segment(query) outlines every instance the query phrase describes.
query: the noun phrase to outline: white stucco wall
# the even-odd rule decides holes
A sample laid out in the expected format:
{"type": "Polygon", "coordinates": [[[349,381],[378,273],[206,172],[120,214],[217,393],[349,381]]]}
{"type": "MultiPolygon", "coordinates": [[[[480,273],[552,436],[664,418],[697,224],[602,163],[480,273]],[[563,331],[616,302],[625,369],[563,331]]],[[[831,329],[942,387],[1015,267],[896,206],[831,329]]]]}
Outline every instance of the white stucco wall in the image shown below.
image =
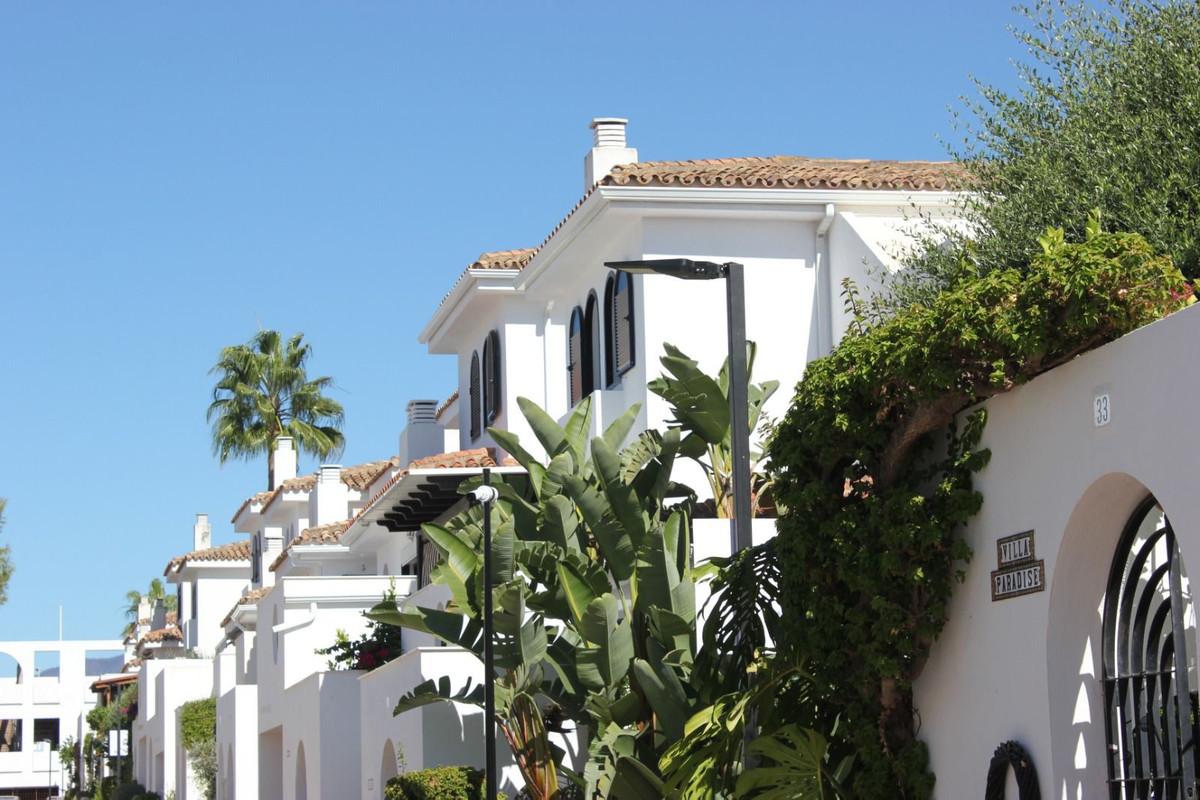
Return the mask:
{"type": "Polygon", "coordinates": [[[1046,798],[1092,798],[1106,795],[1104,710],[1101,687],[1101,605],[1118,537],[1138,502],[1152,492],[1163,506],[1177,534],[1186,569],[1200,566],[1200,515],[1193,497],[1200,457],[1189,436],[1195,397],[1200,396],[1200,375],[1190,367],[1200,335],[1200,308],[1192,307],[1079,358],[987,404],[989,419],[983,443],[992,450],[991,462],[976,481],[985,503],[965,534],[975,554],[950,606],[948,623],[915,687],[922,737],[930,744],[939,798],[979,796],[993,748],[1015,738],[1030,751],[1046,798]],[[990,572],[996,568],[996,539],[1034,529],[1037,558],[1044,559],[1048,590],[997,602],[991,600],[990,572]],[[1102,391],[1111,397],[1111,423],[1097,428],[1092,417],[1093,398],[1102,391]]]}

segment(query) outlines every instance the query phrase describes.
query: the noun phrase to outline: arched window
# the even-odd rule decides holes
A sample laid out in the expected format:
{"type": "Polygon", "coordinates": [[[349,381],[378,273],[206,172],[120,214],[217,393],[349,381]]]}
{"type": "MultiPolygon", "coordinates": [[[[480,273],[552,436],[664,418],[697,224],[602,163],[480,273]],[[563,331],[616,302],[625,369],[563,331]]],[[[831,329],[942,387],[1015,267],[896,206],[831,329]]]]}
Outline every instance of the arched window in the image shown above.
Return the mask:
{"type": "Polygon", "coordinates": [[[597,375],[596,355],[600,338],[597,330],[599,321],[596,296],[594,292],[589,294],[583,316],[583,331],[581,353],[581,361],[583,365],[583,397],[591,394],[600,384],[597,375]]]}
{"type": "Polygon", "coordinates": [[[482,381],[483,385],[482,404],[485,425],[495,421],[501,411],[501,364],[500,341],[498,333],[493,330],[487,335],[483,347],[482,381]]]}
{"type": "Polygon", "coordinates": [[[1196,741],[1200,741],[1191,692],[1196,686],[1193,649],[1188,640],[1194,636],[1194,612],[1190,594],[1183,594],[1186,578],[1175,534],[1160,505],[1150,496],[1139,507],[1125,528],[1112,564],[1103,610],[1103,660],[1106,731],[1110,794],[1111,798],[1185,797],[1184,787],[1194,787],[1198,768],[1196,741]]]}
{"type": "Polygon", "coordinates": [[[583,344],[584,336],[583,313],[577,305],[571,313],[568,331],[567,371],[569,390],[569,403],[573,407],[585,396],[584,383],[585,366],[583,356],[583,344]]]}
{"type": "Polygon", "coordinates": [[[605,293],[605,312],[608,328],[605,350],[605,369],[607,385],[611,386],[634,365],[634,349],[635,339],[633,306],[633,285],[631,276],[624,272],[618,272],[608,278],[605,293]]]}
{"type": "Polygon", "coordinates": [[[470,364],[469,385],[468,393],[470,410],[470,437],[472,441],[478,438],[482,430],[481,421],[481,386],[479,354],[476,350],[472,355],[470,364]]]}

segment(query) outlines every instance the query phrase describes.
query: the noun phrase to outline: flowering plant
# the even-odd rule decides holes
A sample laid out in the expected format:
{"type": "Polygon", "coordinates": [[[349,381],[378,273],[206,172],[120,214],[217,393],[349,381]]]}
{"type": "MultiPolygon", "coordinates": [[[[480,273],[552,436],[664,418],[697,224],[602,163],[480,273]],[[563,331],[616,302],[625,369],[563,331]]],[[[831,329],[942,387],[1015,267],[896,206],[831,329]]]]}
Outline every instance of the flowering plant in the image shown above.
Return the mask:
{"type": "MultiPolygon", "coordinates": [[[[330,656],[328,665],[331,670],[358,670],[371,671],[395,659],[403,652],[400,628],[379,623],[371,619],[365,633],[357,639],[351,640],[344,630],[338,629],[334,643],[330,646],[316,651],[318,655],[330,656]]],[[[397,603],[394,583],[383,596],[383,602],[393,606],[397,603]]]]}

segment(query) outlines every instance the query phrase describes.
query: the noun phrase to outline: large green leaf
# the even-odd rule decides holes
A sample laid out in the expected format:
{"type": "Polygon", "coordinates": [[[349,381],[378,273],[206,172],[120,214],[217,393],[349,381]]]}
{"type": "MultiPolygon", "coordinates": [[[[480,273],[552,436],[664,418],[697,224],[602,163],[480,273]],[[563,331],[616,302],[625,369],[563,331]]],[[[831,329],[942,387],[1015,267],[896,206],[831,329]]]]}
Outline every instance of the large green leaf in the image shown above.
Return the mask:
{"type": "Polygon", "coordinates": [[[441,676],[438,680],[429,679],[419,684],[412,690],[401,697],[394,709],[393,714],[397,716],[407,711],[440,702],[451,702],[475,706],[482,706],[484,701],[484,687],[480,685],[472,686],[470,681],[464,686],[454,690],[449,676],[441,676]]]}
{"type": "Polygon", "coordinates": [[[483,626],[481,621],[455,612],[419,607],[412,611],[401,611],[394,604],[382,603],[365,613],[369,618],[382,623],[423,632],[468,650],[481,658],[483,654],[483,626]]]}
{"type": "Polygon", "coordinates": [[[574,506],[569,498],[563,495],[555,495],[547,498],[541,510],[539,530],[546,539],[565,549],[583,550],[578,534],[579,522],[574,506]]]}
{"type": "Polygon", "coordinates": [[[628,671],[634,655],[634,646],[631,626],[627,620],[618,621],[618,605],[615,596],[607,594],[593,600],[588,607],[581,626],[581,634],[592,646],[582,650],[578,657],[578,668],[581,681],[591,688],[599,689],[618,686],[628,671]]]}
{"type": "Polygon", "coordinates": [[[564,592],[573,618],[577,627],[582,628],[584,618],[590,603],[597,598],[597,593],[581,571],[576,565],[565,562],[558,562],[557,569],[560,585],[564,592]]]}
{"type": "Polygon", "coordinates": [[[476,551],[453,532],[435,524],[427,523],[422,526],[422,532],[438,549],[444,555],[444,561],[439,565],[440,575],[451,590],[456,602],[465,606],[472,606],[474,602],[473,593],[474,577],[479,561],[476,551]]]}
{"type": "Polygon", "coordinates": [[[566,443],[566,434],[562,427],[541,408],[537,404],[525,397],[518,397],[517,401],[519,407],[529,424],[534,434],[550,458],[562,452],[566,443]]]}
{"type": "Polygon", "coordinates": [[[637,497],[631,487],[623,482],[620,475],[621,467],[619,456],[599,437],[592,439],[592,458],[613,514],[632,539],[635,546],[645,537],[647,521],[644,516],[637,497]]]}
{"type": "Polygon", "coordinates": [[[602,437],[607,445],[614,451],[620,451],[625,440],[635,424],[641,409],[641,403],[635,403],[626,410],[621,416],[606,428],[602,437]]]}
{"type": "Polygon", "coordinates": [[[662,780],[647,766],[632,756],[622,756],[617,759],[615,774],[607,797],[611,800],[661,800],[666,796],[662,780]]]}
{"type": "Polygon", "coordinates": [[[660,663],[657,669],[644,659],[638,658],[633,661],[631,673],[656,715],[659,728],[668,741],[673,741],[682,736],[684,726],[689,716],[689,708],[688,699],[681,684],[669,667],[660,663]]]}
{"type": "Polygon", "coordinates": [[[585,449],[588,436],[591,429],[592,409],[592,396],[590,395],[581,400],[572,410],[567,419],[564,428],[564,439],[572,454],[576,464],[583,464],[586,456],[585,449]]]}
{"type": "Polygon", "coordinates": [[[749,745],[749,752],[767,761],[767,765],[750,769],[741,775],[737,782],[737,794],[739,798],[752,797],[756,800],[817,800],[848,797],[839,779],[849,772],[850,762],[846,759],[834,770],[827,764],[828,746],[824,737],[815,731],[790,724],[772,735],[756,739],[749,745]]]}
{"type": "Polygon", "coordinates": [[[544,466],[535,458],[520,444],[518,436],[507,430],[491,427],[487,429],[489,434],[498,445],[512,456],[527,472],[536,495],[540,495],[542,481],[545,471],[544,466]]]}
{"type": "Polygon", "coordinates": [[[581,512],[603,556],[608,569],[617,581],[627,581],[633,574],[636,560],[636,552],[632,539],[617,521],[607,497],[581,479],[575,478],[567,482],[566,489],[581,512]]]}

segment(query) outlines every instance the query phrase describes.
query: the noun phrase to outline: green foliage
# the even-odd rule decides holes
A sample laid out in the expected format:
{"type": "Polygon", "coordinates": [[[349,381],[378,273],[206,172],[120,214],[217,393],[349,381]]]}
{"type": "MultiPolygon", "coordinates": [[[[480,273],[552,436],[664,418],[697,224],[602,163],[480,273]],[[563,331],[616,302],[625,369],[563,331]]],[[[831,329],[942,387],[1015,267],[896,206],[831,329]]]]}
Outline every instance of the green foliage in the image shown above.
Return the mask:
{"type": "MultiPolygon", "coordinates": [[[[403,653],[401,629],[395,626],[384,624],[368,617],[368,630],[357,639],[351,641],[343,629],[338,629],[334,643],[328,647],[316,650],[316,654],[329,656],[329,668],[333,670],[344,670],[351,669],[371,671],[395,659],[403,653]]],[[[381,600],[383,604],[393,606],[397,603],[394,581],[381,600]]]]}
{"type": "Polygon", "coordinates": [[[216,736],[216,698],[206,698],[185,703],[179,707],[180,739],[196,776],[198,787],[208,800],[215,798],[216,790],[217,761],[215,740],[216,736]]]}
{"type": "MultiPolygon", "coordinates": [[[[648,383],[648,389],[669,402],[673,415],[672,425],[679,428],[683,435],[680,445],[680,454],[695,459],[706,472],[717,518],[730,519],[733,515],[732,459],[728,364],[727,358],[715,379],[703,372],[697,362],[672,345],[665,344],[666,355],[659,359],[668,373],[648,383]]],[[[768,381],[760,384],[748,383],[748,430],[755,431],[761,418],[763,406],[778,388],[778,381],[768,381]]],[[[761,469],[762,453],[752,449],[750,456],[752,479],[752,508],[756,514],[768,505],[769,481],[761,469]]],[[[757,348],[755,343],[747,342],[747,378],[752,376],[757,348]]]]}
{"type": "Polygon", "coordinates": [[[113,800],[140,800],[145,795],[147,790],[140,783],[134,782],[123,784],[116,788],[112,795],[113,800]]]}
{"type": "Polygon", "coordinates": [[[1075,0],[1041,0],[1020,10],[1025,23],[1014,32],[1031,60],[1018,66],[1019,88],[1009,91],[980,83],[978,101],[968,101],[961,117],[964,141],[952,154],[966,169],[971,193],[962,199],[957,216],[966,220],[966,226],[935,226],[892,288],[900,306],[954,282],[960,258],[967,255],[981,273],[1010,268],[1023,273],[1039,250],[1038,236],[1046,226],[1067,223],[1067,239],[1080,242],[1085,235],[1084,219],[1089,211],[1099,208],[1108,228],[1141,234],[1157,249],[1170,255],[1188,278],[1200,277],[1200,231],[1193,223],[1200,211],[1200,75],[1200,6],[1189,0],[1117,0],[1097,6],[1075,0]]]}
{"type": "Polygon", "coordinates": [[[63,773],[65,786],[65,797],[70,800],[79,796],[79,779],[77,758],[80,748],[74,737],[68,736],[62,741],[58,750],[58,754],[63,773]]]}
{"type": "MultiPolygon", "coordinates": [[[[659,756],[681,732],[700,699],[691,678],[695,639],[694,585],[690,552],[690,491],[671,482],[671,470],[681,442],[678,430],[643,433],[622,450],[640,408],[632,408],[590,443],[591,399],[584,399],[561,427],[533,403],[521,397],[520,406],[550,461],[535,460],[512,433],[493,429],[489,433],[528,470],[527,486],[500,484],[501,498],[492,510],[498,721],[534,799],[557,798],[565,779],[585,785],[588,797],[660,797],[661,779],[656,773],[659,756]],[[568,772],[547,734],[569,723],[589,734],[589,761],[582,777],[568,772]]],[[[474,506],[442,526],[426,525],[422,531],[442,555],[432,579],[448,587],[454,600],[449,608],[405,611],[383,604],[370,612],[375,619],[427,632],[482,656],[482,510],[474,506]]],[[[396,713],[438,700],[480,704],[480,687],[453,687],[448,679],[420,686],[398,704],[396,713]]]]}
{"type": "MultiPolygon", "coordinates": [[[[330,377],[307,378],[306,363],[311,355],[311,346],[303,342],[303,334],[297,334],[286,340],[275,330],[260,330],[247,344],[222,348],[217,364],[209,372],[218,376],[206,417],[212,426],[213,450],[222,464],[232,457],[247,459],[269,452],[276,438],[291,435],[299,450],[321,457],[340,452],[345,445],[341,429],[344,418],[343,406],[323,393],[334,386],[330,377]]],[[[274,478],[268,457],[268,484],[274,489],[274,478]]]]}
{"type": "MultiPolygon", "coordinates": [[[[0,546],[0,605],[3,605],[7,600],[7,586],[14,569],[12,565],[9,546],[0,546]]],[[[0,530],[2,532],[4,524],[4,512],[6,505],[6,499],[0,497],[0,530]]]]}
{"type": "Polygon", "coordinates": [[[385,800],[483,800],[485,789],[485,777],[482,771],[474,768],[462,766],[446,766],[426,769],[399,775],[390,779],[385,786],[384,795],[385,800]]]}
{"type": "Polygon", "coordinates": [[[166,611],[172,612],[177,610],[177,597],[172,594],[167,594],[163,582],[158,577],[151,580],[145,595],[136,590],[127,591],[124,613],[128,621],[122,633],[123,637],[129,637],[136,631],[142,599],[148,601],[152,608],[160,602],[166,611]]]}
{"type": "Polygon", "coordinates": [[[915,305],[872,327],[862,318],[830,356],[810,364],[769,446],[782,513],[778,546],[786,639],[826,699],[816,730],[831,730],[836,715],[842,719],[836,736],[860,755],[852,790],[864,797],[929,797],[933,784],[925,751],[914,733],[911,687],[945,621],[947,604],[970,551],[956,533],[979,510],[982,499],[972,486],[972,475],[986,465],[989,453],[978,448],[985,420],[983,411],[957,416],[975,404],[1184,306],[1192,293],[1178,270],[1138,235],[1101,233],[1093,220],[1085,243],[1067,243],[1061,229],[1042,236],[1042,250],[1024,270],[998,269],[979,275],[965,267],[953,284],[927,305],[915,305]]]}

